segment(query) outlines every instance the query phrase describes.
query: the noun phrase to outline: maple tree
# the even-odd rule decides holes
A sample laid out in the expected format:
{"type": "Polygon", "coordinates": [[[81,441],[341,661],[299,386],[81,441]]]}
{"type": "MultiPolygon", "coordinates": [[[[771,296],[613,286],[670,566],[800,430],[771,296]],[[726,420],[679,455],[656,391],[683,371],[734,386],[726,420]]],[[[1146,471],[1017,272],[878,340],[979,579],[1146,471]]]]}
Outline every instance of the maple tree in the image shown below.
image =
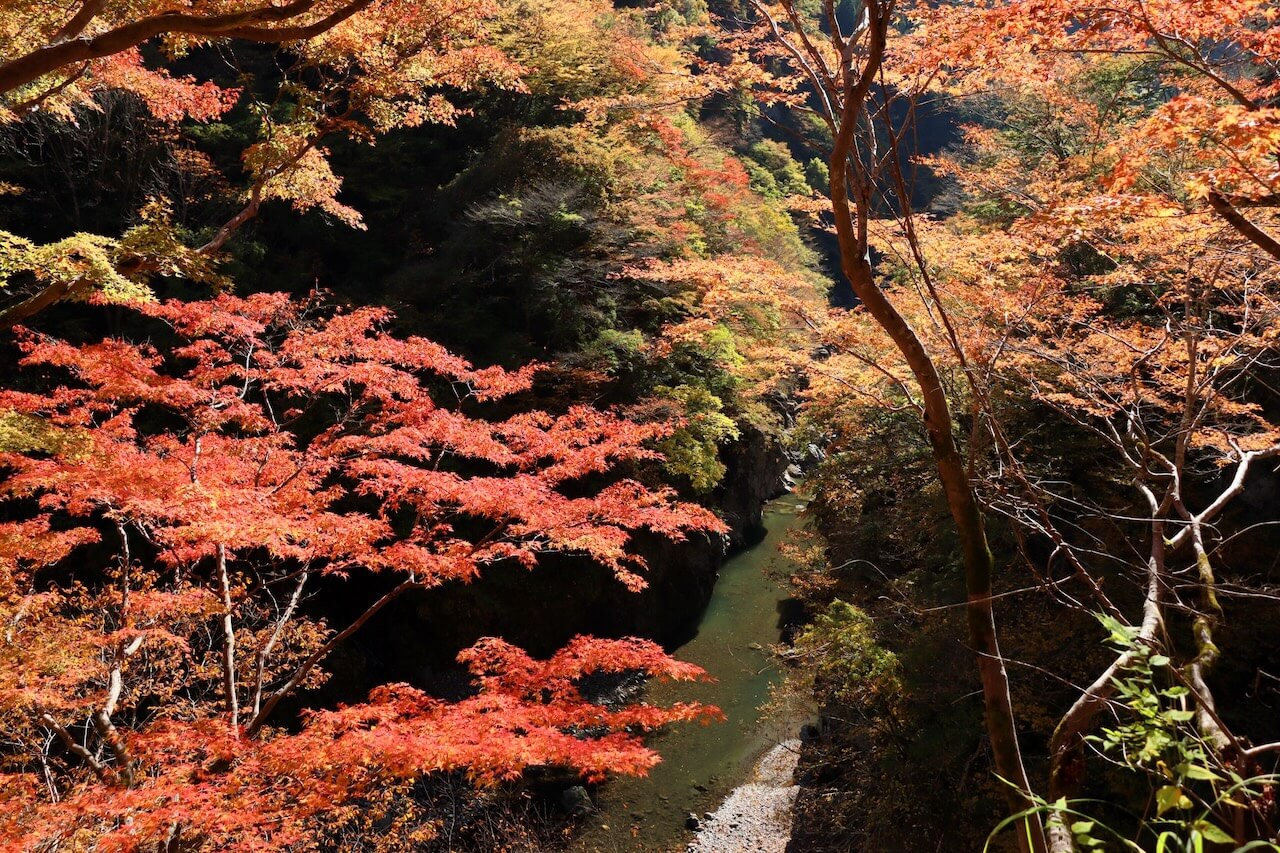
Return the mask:
{"type": "MultiPolygon", "coordinates": [[[[753,90],[761,103],[814,112],[828,133],[829,196],[842,272],[867,313],[886,336],[909,371],[913,386],[898,385],[921,416],[960,541],[968,596],[969,629],[982,681],[988,730],[997,772],[1010,783],[1010,804],[1015,812],[1030,804],[1031,786],[1021,757],[1005,665],[999,647],[992,603],[993,562],[981,509],[954,431],[952,410],[935,355],[926,346],[898,302],[880,288],[870,259],[871,227],[880,193],[890,193],[902,212],[895,223],[907,237],[926,289],[922,299],[940,303],[918,246],[901,145],[910,123],[895,124],[894,111],[902,94],[910,97],[912,89],[889,88],[885,62],[899,9],[894,2],[864,2],[852,24],[843,25],[832,1],[813,11],[785,0],[780,3],[753,2],[756,20],[750,28],[729,38],[737,58],[727,73],[740,86],[753,90]]],[[[1018,840],[1023,849],[1042,850],[1044,842],[1037,814],[1027,816],[1018,840]]],[[[945,313],[940,315],[946,328],[943,352],[950,352],[967,369],[963,347],[945,313]]]]}
{"type": "Polygon", "coordinates": [[[984,9],[957,5],[928,22],[918,33],[940,75],[954,86],[970,86],[991,81],[1054,75],[1056,63],[1078,56],[1111,56],[1128,60],[1135,75],[1141,73],[1164,89],[1151,108],[1114,127],[1117,133],[1108,147],[1111,168],[1105,183],[1112,192],[1131,198],[1154,198],[1211,211],[1260,249],[1280,260],[1277,242],[1271,235],[1277,176],[1274,154],[1278,128],[1273,102],[1278,89],[1272,71],[1278,50],[1275,7],[1259,0],[1222,3],[1134,2],[1098,5],[1049,2],[1007,2],[984,9]],[[1176,170],[1161,174],[1160,163],[1178,157],[1176,170]]]}
{"type": "MultiPolygon", "coordinates": [[[[187,20],[169,20],[174,30],[156,34],[137,51],[113,54],[109,62],[127,62],[132,71],[112,75],[106,58],[68,67],[10,92],[10,122],[33,126],[32,151],[44,152],[48,124],[70,126],[111,97],[138,98],[152,114],[149,135],[171,140],[171,186],[146,205],[119,237],[86,232],[50,242],[10,234],[0,250],[0,277],[17,298],[0,315],[0,325],[24,322],[59,300],[125,301],[148,294],[147,283],[157,277],[185,280],[207,288],[223,288],[243,246],[232,239],[267,204],[284,202],[332,221],[362,229],[363,216],[340,198],[342,180],[330,167],[329,143],[342,138],[371,144],[391,130],[456,121],[480,93],[498,90],[531,105],[554,104],[553,114],[515,132],[516,147],[548,158],[554,166],[491,206],[467,214],[516,228],[516,235],[494,235],[523,243],[550,199],[556,198],[554,227],[573,229],[580,206],[605,228],[626,228],[633,235],[606,250],[618,260],[602,274],[624,283],[571,282],[567,300],[555,281],[521,297],[532,313],[555,312],[550,325],[564,339],[616,318],[593,315],[585,306],[619,314],[629,336],[653,314],[682,312],[689,301],[671,280],[666,305],[611,293],[631,285],[629,262],[656,257],[765,255],[792,270],[813,263],[783,205],[753,193],[744,164],[682,112],[681,104],[706,95],[709,86],[687,69],[697,38],[705,34],[705,11],[614,10],[608,3],[582,2],[561,8],[539,3],[462,3],[452,4],[322,4],[285,10],[314,27],[306,39],[284,37],[277,61],[284,80],[250,69],[256,55],[234,31],[183,33],[187,20]],[[242,135],[247,110],[257,138],[244,145],[238,170],[201,140],[225,138],[198,124],[225,125],[231,137],[242,135]],[[238,75],[212,74],[216,81],[178,74],[179,63],[205,71],[225,65],[238,75]],[[560,183],[581,184],[588,199],[573,197],[564,211],[560,183]],[[22,98],[41,83],[58,89],[35,106],[22,98]],[[200,200],[184,197],[188,183],[208,186],[200,200]],[[239,204],[229,216],[219,210],[228,195],[239,204]],[[64,89],[57,83],[82,70],[64,89]],[[226,58],[211,62],[215,48],[226,58]]],[[[149,5],[100,4],[85,11],[85,40],[151,19],[149,5]]],[[[14,53],[53,40],[62,20],[33,3],[11,36],[14,53]]],[[[685,468],[704,485],[717,480],[717,440],[696,440],[700,448],[685,468]]],[[[702,393],[679,389],[700,383],[691,368],[655,383],[688,400],[702,393]]],[[[503,251],[500,259],[514,268],[512,288],[519,291],[520,253],[503,251]]],[[[706,404],[735,406],[725,392],[706,404]]],[[[668,394],[667,409],[688,406],[668,394]]],[[[402,298],[422,298],[420,285],[402,298]]]]}
{"type": "Polygon", "coordinates": [[[606,566],[631,589],[643,586],[644,561],[626,548],[633,530],[644,528],[677,540],[692,531],[723,531],[713,513],[626,478],[602,478],[613,466],[657,458],[651,447],[671,426],[635,423],[585,407],[488,418],[467,411],[528,389],[539,367],[478,369],[428,340],[392,336],[384,309],[340,310],[269,294],[141,305],[142,314],[167,325],[176,342],[165,351],[113,338],[82,346],[23,332],[24,366],[68,378],[49,394],[3,391],[7,518],[0,528],[4,634],[0,681],[6,733],[4,838],[21,849],[56,839],[126,850],[177,839],[218,849],[275,849],[310,843],[365,794],[434,771],[464,769],[480,784],[511,777],[532,765],[568,765],[595,779],[607,772],[642,773],[657,759],[639,733],[673,720],[708,719],[715,710],[692,705],[608,707],[583,696],[578,681],[591,673],[637,671],[686,680],[703,674],[646,641],[579,638],[543,662],[498,639],[485,639],[459,656],[477,679],[473,697],[446,703],[404,684],[377,688],[366,702],[305,713],[300,729],[280,728],[279,702],[324,680],[324,662],[333,650],[392,601],[410,590],[472,580],[489,564],[509,560],[531,567],[548,552],[583,554],[606,566]],[[308,583],[358,572],[386,576],[385,592],[347,625],[329,625],[304,606],[308,583]]]}
{"type": "MultiPolygon", "coordinates": [[[[1083,785],[1084,741],[1115,691],[1120,676],[1148,646],[1172,651],[1168,611],[1183,593],[1195,603],[1187,642],[1194,652],[1176,660],[1190,692],[1197,732],[1225,772],[1251,773],[1261,753],[1224,723],[1207,676],[1222,654],[1214,635],[1225,619],[1207,530],[1242,492],[1260,462],[1277,453],[1277,430],[1250,387],[1250,376],[1273,352],[1274,274],[1268,253],[1248,232],[1223,227],[1220,211],[1186,196],[1143,194],[1114,176],[1132,167],[1133,159],[1087,143],[1063,156],[1032,165],[1004,146],[999,136],[973,131],[992,170],[974,169],[974,180],[1005,199],[1006,176],[1020,167],[1027,176],[1017,206],[1031,211],[1014,224],[1025,258],[1073,252],[1078,259],[1073,281],[1052,267],[1024,264],[1026,303],[1006,336],[1005,381],[1089,432],[1113,452],[1115,468],[1130,472],[1148,522],[1129,533],[1135,553],[1148,553],[1129,570],[1143,581],[1146,592],[1137,618],[1123,614],[1094,577],[1126,561],[1117,553],[1107,568],[1047,510],[1068,500],[1010,457],[1010,470],[1024,498],[1004,507],[1025,527],[1054,542],[1086,587],[1093,606],[1134,627],[1140,646],[1127,648],[1083,690],[1056,727],[1050,742],[1049,800],[1075,796],[1083,785]],[[1189,565],[1194,582],[1176,583],[1180,565],[1189,565]]],[[[1107,81],[1114,66],[1058,60],[1058,77],[1043,85],[1066,140],[1107,139],[1109,121],[1131,121],[1151,105],[1102,101],[1070,90],[1070,83],[1089,76],[1107,81]]],[[[1051,822],[1052,849],[1075,849],[1065,815],[1051,822]]],[[[1087,511],[1129,527],[1128,512],[1098,506],[1087,511]]],[[[1264,801],[1249,800],[1259,817],[1267,810],[1264,801]]],[[[1250,836],[1237,824],[1236,841],[1243,844],[1250,836]]],[[[1024,84],[1024,97],[1045,97],[1024,84]]],[[[1178,175],[1175,160],[1160,165],[1178,175]]],[[[1186,184],[1198,181],[1193,165],[1186,184]]],[[[1227,826],[1236,818],[1218,816],[1227,826]]]]}
{"type": "MultiPolygon", "coordinates": [[[[1127,648],[1070,705],[1050,739],[1049,802],[1077,795],[1083,782],[1084,740],[1143,647],[1166,651],[1180,668],[1175,679],[1189,691],[1196,732],[1221,772],[1249,776],[1271,746],[1253,747],[1225,722],[1207,677],[1222,655],[1214,634],[1225,618],[1214,561],[1213,528],[1262,461],[1276,454],[1278,433],[1251,381],[1274,351],[1274,228],[1275,124],[1267,105],[1274,97],[1274,8],[1248,2],[1231,4],[1137,3],[1100,7],[1047,3],[947,9],[922,27],[920,49],[931,51],[950,92],[980,92],[994,83],[1007,88],[1011,120],[1004,130],[968,127],[964,158],[940,165],[970,191],[998,203],[1021,249],[1025,296],[1005,337],[1007,381],[1087,431],[1111,451],[1142,497],[1132,550],[1146,556],[1130,568],[1145,590],[1138,618],[1128,617],[1100,591],[1098,557],[1055,522],[1049,508],[1070,499],[1027,473],[1005,445],[1004,454],[1024,499],[1005,508],[1026,527],[1052,541],[1085,585],[1093,606],[1133,629],[1140,646],[1127,648]],[[1185,657],[1167,622],[1178,600],[1194,602],[1185,657]],[[1033,263],[1035,258],[1067,258],[1067,264],[1033,263]]],[[[1051,812],[1050,845],[1055,851],[1076,849],[1067,815],[1051,812]]],[[[1242,812],[1218,816],[1239,845],[1253,837],[1242,812]]],[[[1266,825],[1266,797],[1248,800],[1251,819],[1266,825]]],[[[1096,506],[1087,510],[1120,525],[1123,513],[1096,506]]]]}
{"type": "MultiPolygon", "coordinates": [[[[1022,849],[1075,849],[1067,810],[1049,807],[1047,832],[1038,825],[1041,802],[1022,764],[1010,693],[991,613],[993,563],[983,528],[983,512],[999,512],[1054,550],[1049,562],[1069,567],[1068,578],[1038,576],[1046,592],[1070,607],[1087,606],[1131,622],[1102,589],[1102,578],[1125,558],[1095,553],[1096,542],[1073,534],[1083,515],[1125,526],[1128,513],[1055,492],[1055,472],[1027,459],[1027,438],[1009,433],[1010,399],[1054,411],[1115,453],[1113,466],[1131,476],[1148,510],[1124,547],[1151,552],[1130,569],[1147,590],[1133,628],[1141,643],[1162,644],[1175,576],[1191,571],[1195,614],[1182,670],[1200,734],[1223,767],[1245,775],[1269,746],[1254,748],[1226,727],[1205,677],[1221,655],[1213,634],[1224,618],[1205,531],[1242,491],[1250,471],[1277,452],[1277,431],[1248,385],[1272,352],[1275,151],[1274,9],[1265,3],[1130,3],[860,4],[852,18],[834,6],[760,2],[749,27],[727,27],[723,38],[736,54],[718,73],[764,105],[821,121],[827,132],[810,134],[830,157],[830,200],[843,271],[863,307],[820,324],[831,354],[811,369],[810,408],[830,430],[857,429],[867,408],[919,413],[961,541],[969,598],[970,642],[978,653],[996,772],[1009,783],[1013,810],[1027,809],[1017,836],[1022,849]],[[971,207],[945,223],[915,212],[912,178],[922,161],[907,159],[922,97],[968,97],[982,104],[955,151],[922,162],[958,184],[971,207]],[[957,436],[955,411],[968,418],[969,436],[957,436]]],[[[1047,802],[1061,804],[1080,790],[1084,741],[1137,652],[1130,645],[1069,707],[1052,737],[1047,802]]],[[[1266,810],[1266,796],[1253,802],[1256,818],[1266,810]]],[[[1252,836],[1237,822],[1237,844],[1252,836]]]]}
{"type": "MultiPolygon", "coordinates": [[[[796,197],[784,197],[771,174],[690,118],[681,102],[705,96],[709,82],[689,74],[690,48],[681,39],[706,27],[669,27],[658,39],[646,34],[644,10],[605,10],[607,4],[587,3],[581,9],[551,10],[540,4],[518,4],[498,41],[508,54],[530,70],[525,78],[532,103],[556,99],[546,127],[520,128],[512,142],[531,168],[496,198],[484,200],[467,211],[465,228],[431,270],[449,276],[438,292],[462,313],[457,334],[483,348],[495,344],[472,292],[494,301],[510,299],[541,351],[563,352],[562,366],[577,382],[594,383],[637,399],[636,417],[678,414],[684,423],[663,445],[667,471],[702,494],[713,490],[725,472],[720,450],[748,429],[773,431],[776,418],[768,403],[786,383],[797,347],[785,327],[794,321],[771,295],[785,279],[793,297],[817,304],[825,282],[811,270],[815,254],[801,239],[791,213],[799,207],[796,197]],[[458,288],[453,266],[483,270],[458,288]],[[734,290],[747,282],[759,285],[754,294],[738,297],[734,290]],[[581,241],[571,259],[558,255],[568,241],[581,241]],[[752,170],[776,188],[765,197],[752,170]],[[588,85],[582,69],[594,71],[588,85]]],[[[500,146],[467,172],[478,183],[510,167],[508,147],[500,146]]],[[[412,300],[419,294],[417,280],[396,295],[412,300]]]]}
{"type": "MultiPolygon", "coordinates": [[[[1096,610],[1132,629],[1133,641],[1074,694],[1050,733],[1046,801],[1063,804],[1084,790],[1088,744],[1128,672],[1144,654],[1160,654],[1175,683],[1187,685],[1187,713],[1214,774],[1253,776],[1275,744],[1255,745],[1225,720],[1209,675],[1226,651],[1216,633],[1227,617],[1216,552],[1233,535],[1222,521],[1265,461],[1280,452],[1279,433],[1250,378],[1274,357],[1274,272],[1247,240],[1208,218],[1148,219],[1093,198],[1085,219],[1076,203],[1015,220],[1008,230],[977,229],[965,216],[921,228],[920,238],[941,303],[960,332],[978,392],[964,396],[956,358],[942,362],[957,397],[969,401],[975,414],[969,444],[983,506],[1009,519],[1045,549],[1025,557],[1036,583],[1061,607],[1096,610]],[[1035,435],[1056,417],[1077,451],[1092,446],[1090,467],[1136,491],[1138,503],[1087,488],[1081,472],[1063,478],[1061,444],[1035,435]],[[1088,272],[1062,267],[1062,253],[1079,252],[1083,239],[1117,261],[1088,272]],[[1117,576],[1141,585],[1141,597],[1109,591],[1117,576]],[[1177,611],[1191,612],[1185,626],[1177,611]]],[[[847,411],[821,415],[826,423],[858,422],[850,408],[893,406],[901,397],[902,371],[877,364],[884,346],[867,320],[855,315],[831,326],[834,352],[809,391],[816,406],[847,411]],[[858,388],[862,402],[850,404],[848,387],[858,388]]],[[[1270,799],[1241,793],[1233,809],[1213,813],[1220,826],[1232,826],[1247,804],[1257,828],[1265,825],[1270,799]]],[[[1077,821],[1064,809],[1050,812],[1048,845],[1055,850],[1076,849],[1070,825],[1077,821]]],[[[975,187],[991,184],[1010,164],[991,158],[991,172],[966,172],[975,187]]],[[[946,341],[936,326],[922,338],[940,349],[946,341]]],[[[914,288],[886,288],[909,306],[914,288]]],[[[920,307],[908,315],[928,330],[929,314],[920,307]]],[[[1236,843],[1247,843],[1255,830],[1236,825],[1236,843]]],[[[881,243],[892,254],[893,238],[881,243]]]]}
{"type": "MultiPolygon", "coordinates": [[[[392,129],[455,121],[460,112],[444,93],[494,87],[520,88],[520,68],[492,46],[485,26],[499,11],[495,4],[482,0],[424,4],[399,0],[299,0],[285,4],[242,3],[194,4],[185,12],[167,3],[121,3],[86,0],[68,19],[66,10],[40,2],[9,4],[0,35],[0,122],[17,123],[37,112],[74,124],[77,111],[98,111],[103,93],[122,92],[142,102],[155,120],[177,127],[182,121],[211,122],[243,102],[257,119],[257,139],[241,152],[240,208],[197,242],[172,223],[165,198],[152,199],[140,217],[141,223],[117,236],[81,233],[44,245],[7,232],[0,234],[0,274],[4,286],[24,295],[0,312],[0,325],[11,328],[61,300],[127,302],[147,293],[147,282],[156,275],[178,276],[207,284],[219,282],[215,272],[227,241],[269,201],[285,201],[298,211],[317,210],[348,227],[363,228],[360,213],[337,199],[343,182],[332,170],[326,141],[340,136],[370,144],[392,129]],[[243,74],[235,87],[178,75],[143,59],[143,48],[157,49],[171,62],[229,41],[281,45],[280,79],[263,86],[243,74]]],[[[208,155],[180,145],[179,171],[217,172],[208,155]]]]}

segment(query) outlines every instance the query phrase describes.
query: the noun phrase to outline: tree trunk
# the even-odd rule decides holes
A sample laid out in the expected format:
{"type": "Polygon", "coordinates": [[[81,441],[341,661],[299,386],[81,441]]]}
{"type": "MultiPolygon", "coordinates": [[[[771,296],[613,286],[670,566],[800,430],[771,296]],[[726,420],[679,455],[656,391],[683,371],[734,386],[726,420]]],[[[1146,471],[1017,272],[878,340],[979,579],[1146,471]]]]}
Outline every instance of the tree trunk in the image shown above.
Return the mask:
{"type": "MultiPolygon", "coordinates": [[[[1011,809],[1017,812],[1032,806],[1030,785],[1021,756],[1005,664],[999,648],[992,598],[993,558],[988,545],[983,518],[952,430],[951,414],[937,369],[914,331],[873,282],[869,263],[861,254],[849,265],[842,240],[842,265],[856,293],[877,323],[888,333],[910,367],[923,398],[925,424],[936,465],[961,544],[968,604],[966,610],[970,641],[976,653],[983,694],[987,729],[997,773],[1011,785],[1008,797],[1011,809]]],[[[1046,850],[1042,821],[1034,814],[1024,821],[1019,836],[1020,849],[1034,853],[1046,850]]]]}
{"type": "MultiPolygon", "coordinates": [[[[1008,801],[1014,813],[1029,808],[1033,802],[1018,742],[1006,668],[999,648],[992,602],[993,558],[988,545],[983,518],[954,435],[950,408],[935,364],[911,326],[876,285],[867,252],[867,225],[870,196],[867,175],[850,174],[850,164],[856,162],[855,131],[862,115],[866,98],[883,58],[889,23],[887,11],[868,3],[868,57],[862,73],[854,80],[848,65],[844,70],[845,97],[830,162],[830,188],[843,272],[870,315],[889,336],[909,366],[922,397],[925,424],[936,466],[961,543],[968,603],[967,616],[970,639],[978,658],[987,726],[997,773],[1010,784],[1008,801]],[[851,184],[861,188],[863,197],[855,207],[848,195],[851,184]]],[[[1023,853],[1042,853],[1047,847],[1040,815],[1034,813],[1019,823],[1018,844],[1023,853]]]]}

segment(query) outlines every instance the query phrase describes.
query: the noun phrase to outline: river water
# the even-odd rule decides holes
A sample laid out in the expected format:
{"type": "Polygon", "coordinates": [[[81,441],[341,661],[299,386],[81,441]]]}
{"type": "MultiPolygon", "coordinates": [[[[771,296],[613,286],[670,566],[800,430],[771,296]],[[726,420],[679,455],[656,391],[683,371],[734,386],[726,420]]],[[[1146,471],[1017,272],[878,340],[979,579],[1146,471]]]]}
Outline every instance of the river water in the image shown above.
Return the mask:
{"type": "Polygon", "coordinates": [[[654,683],[647,689],[649,702],[696,701],[721,707],[728,720],[708,726],[680,725],[658,734],[649,741],[664,759],[646,778],[613,780],[597,790],[597,812],[588,817],[571,850],[581,853],[682,851],[694,835],[685,826],[687,815],[712,811],[730,790],[750,778],[755,760],[773,745],[795,737],[806,712],[795,697],[787,697],[766,714],[760,710],[784,675],[765,647],[779,639],[782,602],[787,598],[790,565],[779,550],[788,532],[800,524],[798,515],[804,501],[795,495],[786,495],[764,507],[764,539],[726,559],[696,636],[674,653],[677,658],[700,665],[718,680],[714,683],[654,683]]]}

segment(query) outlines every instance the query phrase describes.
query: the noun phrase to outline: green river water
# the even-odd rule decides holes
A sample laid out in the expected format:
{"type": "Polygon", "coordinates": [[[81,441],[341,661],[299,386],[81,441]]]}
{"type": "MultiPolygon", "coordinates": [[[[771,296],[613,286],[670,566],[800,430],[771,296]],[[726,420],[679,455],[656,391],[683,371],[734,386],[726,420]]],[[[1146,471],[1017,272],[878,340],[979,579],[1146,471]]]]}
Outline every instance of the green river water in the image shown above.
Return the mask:
{"type": "Polygon", "coordinates": [[[766,715],[760,711],[784,676],[765,647],[779,640],[780,603],[788,597],[787,580],[790,566],[778,550],[788,531],[797,526],[804,500],[787,494],[764,507],[765,539],[726,559],[696,636],[674,653],[679,659],[698,664],[718,680],[714,683],[653,683],[648,690],[648,701],[659,704],[675,701],[697,701],[721,707],[728,720],[708,726],[682,725],[658,734],[650,741],[664,759],[646,778],[613,780],[597,790],[597,812],[589,816],[572,849],[578,853],[683,850],[693,834],[685,827],[686,815],[713,810],[730,790],[748,779],[756,758],[774,744],[796,736],[807,712],[792,698],[766,715]]]}

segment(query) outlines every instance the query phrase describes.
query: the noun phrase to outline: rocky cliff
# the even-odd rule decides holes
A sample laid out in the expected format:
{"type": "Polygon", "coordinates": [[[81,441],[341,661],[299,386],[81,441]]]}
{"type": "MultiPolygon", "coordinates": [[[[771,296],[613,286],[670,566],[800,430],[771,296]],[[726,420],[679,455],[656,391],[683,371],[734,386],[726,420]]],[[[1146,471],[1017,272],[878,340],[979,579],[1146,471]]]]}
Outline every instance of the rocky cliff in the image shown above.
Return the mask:
{"type": "MultiPolygon", "coordinates": [[[[632,594],[606,570],[585,559],[551,554],[533,571],[503,564],[489,568],[478,582],[410,593],[388,607],[331,659],[333,675],[324,692],[336,701],[361,696],[367,685],[388,681],[406,681],[446,695],[461,689],[465,683],[454,662],[456,652],[483,636],[501,636],[539,656],[549,654],[574,635],[639,636],[653,639],[673,650],[692,636],[708,602],[724,555],[759,536],[762,505],[783,490],[788,461],[778,444],[757,430],[750,430],[721,453],[727,469],[723,482],[707,500],[732,529],[727,536],[698,535],[677,543],[645,532],[635,538],[637,549],[649,565],[646,590],[632,594]]],[[[354,590],[348,581],[322,593],[319,605],[329,612],[335,625],[356,612],[376,590],[354,590]]]]}

